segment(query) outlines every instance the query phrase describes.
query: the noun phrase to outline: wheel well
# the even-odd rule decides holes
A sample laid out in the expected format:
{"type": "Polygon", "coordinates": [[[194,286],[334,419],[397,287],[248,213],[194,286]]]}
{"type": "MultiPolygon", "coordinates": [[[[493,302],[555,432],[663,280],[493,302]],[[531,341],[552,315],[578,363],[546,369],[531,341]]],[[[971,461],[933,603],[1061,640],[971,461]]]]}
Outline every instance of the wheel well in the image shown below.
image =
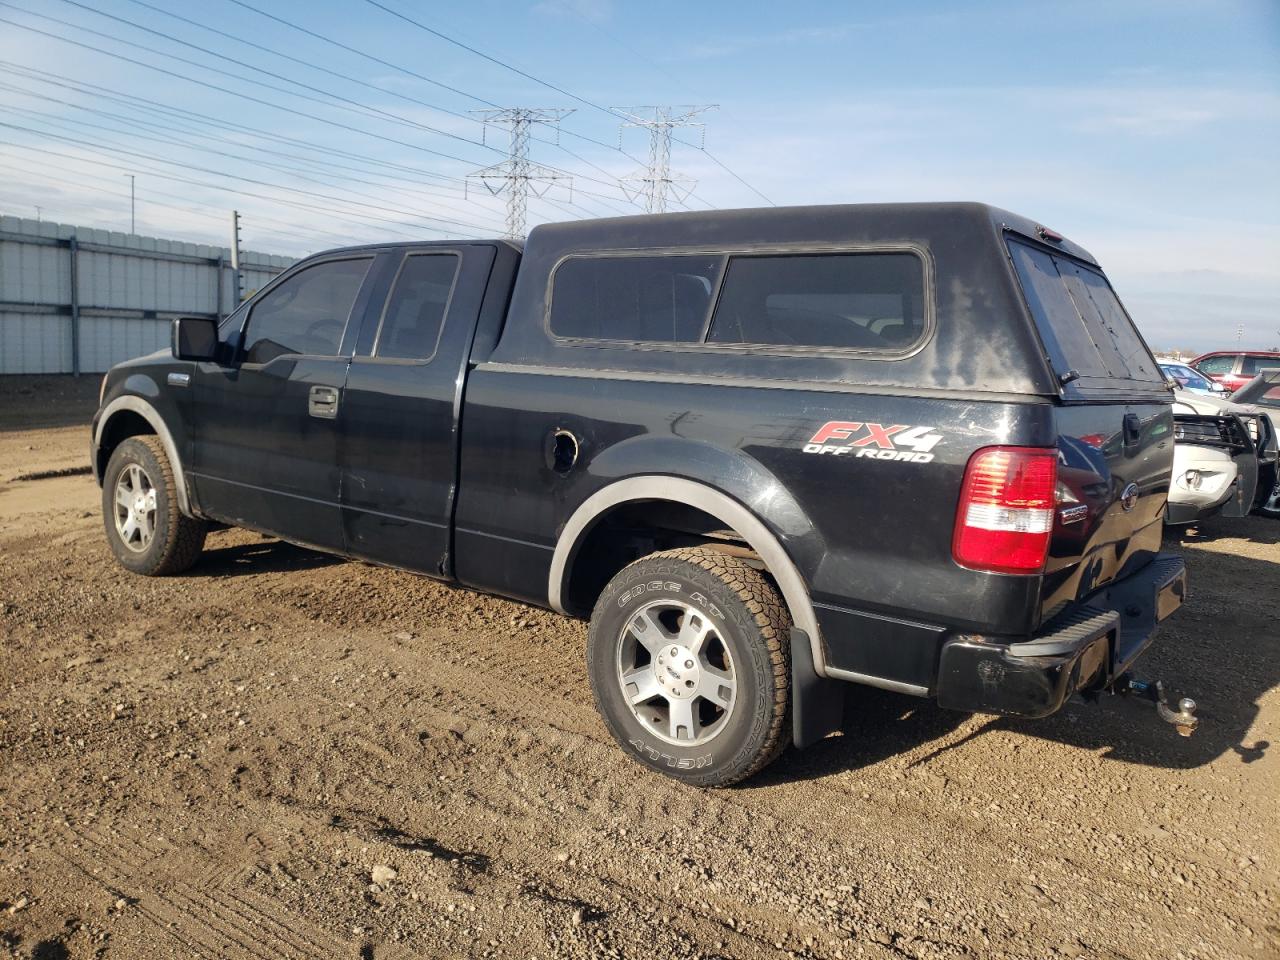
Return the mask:
{"type": "Polygon", "coordinates": [[[588,616],[607,583],[628,564],[651,553],[683,547],[704,546],[746,559],[761,570],[767,569],[743,537],[711,514],[687,505],[670,501],[642,500],[620,504],[598,518],[583,536],[568,567],[562,591],[562,600],[565,610],[577,616],[588,616]]]}
{"type": "Polygon", "coordinates": [[[97,452],[97,476],[103,477],[111,456],[117,446],[130,437],[141,435],[155,435],[156,431],[144,417],[135,411],[125,409],[118,411],[109,419],[102,432],[97,452]]]}

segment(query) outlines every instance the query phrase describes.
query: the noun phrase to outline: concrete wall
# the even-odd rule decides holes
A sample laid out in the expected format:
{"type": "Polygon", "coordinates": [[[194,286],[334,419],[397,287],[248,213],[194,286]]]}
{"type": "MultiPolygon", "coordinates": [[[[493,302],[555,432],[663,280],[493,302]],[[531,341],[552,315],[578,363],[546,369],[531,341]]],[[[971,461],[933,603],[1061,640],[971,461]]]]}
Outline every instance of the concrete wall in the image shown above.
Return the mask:
{"type": "MultiPolygon", "coordinates": [[[[229,249],[7,216],[0,218],[0,373],[101,373],[117,362],[165,348],[169,342],[169,320],[178,315],[226,316],[237,304],[229,249]]],[[[291,258],[244,251],[241,257],[242,286],[249,294],[294,262],[291,258]]]]}

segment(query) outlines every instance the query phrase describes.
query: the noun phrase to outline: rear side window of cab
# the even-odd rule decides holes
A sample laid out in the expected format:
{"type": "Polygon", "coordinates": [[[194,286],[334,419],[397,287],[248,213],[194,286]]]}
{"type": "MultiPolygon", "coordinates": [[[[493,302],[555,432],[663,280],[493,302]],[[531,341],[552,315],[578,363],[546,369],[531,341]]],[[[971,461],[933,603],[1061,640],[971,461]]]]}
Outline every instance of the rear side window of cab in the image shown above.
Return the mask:
{"type": "Polygon", "coordinates": [[[547,331],[558,340],[591,345],[638,344],[672,348],[787,353],[836,352],[892,358],[909,354],[923,342],[931,328],[930,281],[925,256],[914,249],[829,251],[574,255],[563,260],[553,272],[547,316],[547,331]]]}

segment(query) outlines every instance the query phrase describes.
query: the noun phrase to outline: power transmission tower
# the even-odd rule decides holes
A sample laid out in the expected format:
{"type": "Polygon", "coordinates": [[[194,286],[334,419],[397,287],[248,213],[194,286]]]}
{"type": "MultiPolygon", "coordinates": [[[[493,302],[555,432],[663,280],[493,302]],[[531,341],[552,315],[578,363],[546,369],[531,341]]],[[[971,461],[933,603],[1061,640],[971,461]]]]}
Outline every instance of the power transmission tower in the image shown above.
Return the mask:
{"type": "Polygon", "coordinates": [[[508,127],[510,131],[508,159],[469,174],[468,178],[480,180],[491,194],[496,196],[505,192],[507,202],[506,235],[513,240],[525,237],[527,199],[530,194],[542,198],[557,181],[568,181],[571,189],[572,178],[563,172],[529,161],[528,154],[531,127],[535,124],[556,125],[573,110],[569,109],[519,108],[472,111],[482,117],[486,130],[491,125],[508,127]]]}
{"type": "Polygon", "coordinates": [[[631,200],[644,196],[646,213],[661,213],[666,211],[669,197],[681,203],[692,193],[697,181],[685,175],[670,171],[670,158],[672,130],[677,127],[697,127],[704,130],[704,125],[692,118],[718,105],[696,106],[647,106],[630,110],[617,107],[614,111],[626,120],[622,127],[640,127],[649,129],[649,161],[647,169],[637,171],[623,178],[621,184],[631,200]],[[636,185],[634,190],[627,190],[627,184],[636,185]]]}

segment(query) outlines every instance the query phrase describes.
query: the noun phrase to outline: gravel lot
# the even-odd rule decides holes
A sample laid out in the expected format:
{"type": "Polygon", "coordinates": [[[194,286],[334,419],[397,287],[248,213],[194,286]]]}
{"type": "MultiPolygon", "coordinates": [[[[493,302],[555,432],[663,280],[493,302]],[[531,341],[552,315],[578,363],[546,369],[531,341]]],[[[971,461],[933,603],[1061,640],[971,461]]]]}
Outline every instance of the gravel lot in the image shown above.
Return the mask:
{"type": "Polygon", "coordinates": [[[1072,705],[1048,721],[1015,722],[943,711],[926,702],[855,688],[841,735],[783,759],[745,786],[702,793],[646,773],[611,744],[592,706],[584,669],[584,626],[548,613],[360,563],[343,562],[240,530],[211,534],[203,561],[186,576],[148,581],[114,565],[101,533],[98,490],[83,468],[97,381],[0,379],[0,952],[22,957],[663,957],[1180,958],[1280,957],[1280,692],[1280,524],[1258,519],[1218,522],[1168,538],[1190,565],[1192,597],[1142,664],[1146,674],[1201,702],[1202,730],[1180,739],[1146,705],[1115,699],[1072,705]]]}

